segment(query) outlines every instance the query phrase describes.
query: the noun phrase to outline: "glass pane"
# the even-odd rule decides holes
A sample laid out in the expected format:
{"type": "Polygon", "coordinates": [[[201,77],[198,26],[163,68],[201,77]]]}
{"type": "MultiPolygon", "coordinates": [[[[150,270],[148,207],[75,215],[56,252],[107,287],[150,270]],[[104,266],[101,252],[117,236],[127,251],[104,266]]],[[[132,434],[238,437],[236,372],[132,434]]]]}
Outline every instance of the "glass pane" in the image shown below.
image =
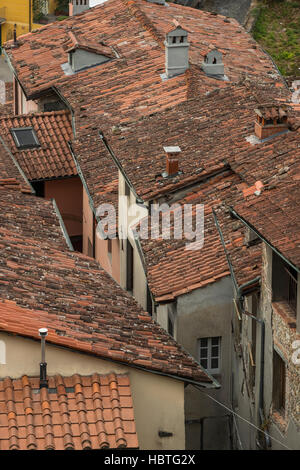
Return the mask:
{"type": "Polygon", "coordinates": [[[214,357],[218,357],[219,353],[219,347],[217,346],[213,346],[211,351],[212,351],[211,355],[214,357]]]}
{"type": "Polygon", "coordinates": [[[23,129],[19,128],[21,129],[16,129],[12,131],[16,138],[18,143],[17,146],[20,147],[34,147],[39,146],[39,143],[36,141],[35,136],[33,132],[33,129],[23,129]]]}
{"type": "Polygon", "coordinates": [[[212,345],[219,345],[219,339],[221,338],[217,337],[214,337],[216,338],[212,338],[212,345]]]}
{"type": "Polygon", "coordinates": [[[214,369],[218,369],[219,365],[219,360],[216,358],[215,358],[211,360],[211,368],[214,369]]]}
{"type": "Polygon", "coordinates": [[[207,348],[201,348],[200,351],[200,357],[203,358],[207,358],[208,356],[208,352],[207,348]]]}
{"type": "Polygon", "coordinates": [[[202,338],[200,341],[200,346],[203,347],[207,347],[208,343],[208,338],[202,338]]]}
{"type": "Polygon", "coordinates": [[[207,359],[202,359],[200,362],[200,363],[202,366],[203,367],[206,369],[207,369],[207,359]]]}

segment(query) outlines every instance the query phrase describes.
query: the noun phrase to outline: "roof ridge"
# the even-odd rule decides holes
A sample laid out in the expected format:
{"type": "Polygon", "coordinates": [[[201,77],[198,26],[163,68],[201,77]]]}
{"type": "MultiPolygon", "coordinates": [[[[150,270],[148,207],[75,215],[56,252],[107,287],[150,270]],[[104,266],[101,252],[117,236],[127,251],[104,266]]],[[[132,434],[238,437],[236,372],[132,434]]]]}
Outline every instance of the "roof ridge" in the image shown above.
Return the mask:
{"type": "Polygon", "coordinates": [[[153,37],[158,43],[161,47],[164,47],[164,37],[159,32],[153,24],[152,22],[146,14],[146,13],[142,11],[134,0],[121,0],[121,2],[123,2],[127,8],[130,14],[137,19],[140,23],[153,37]]]}
{"type": "Polygon", "coordinates": [[[0,121],[2,120],[6,120],[21,119],[28,118],[54,115],[61,114],[71,114],[69,110],[67,109],[62,109],[64,110],[48,111],[36,113],[27,113],[29,114],[24,113],[24,114],[10,115],[0,116],[0,121]]]}

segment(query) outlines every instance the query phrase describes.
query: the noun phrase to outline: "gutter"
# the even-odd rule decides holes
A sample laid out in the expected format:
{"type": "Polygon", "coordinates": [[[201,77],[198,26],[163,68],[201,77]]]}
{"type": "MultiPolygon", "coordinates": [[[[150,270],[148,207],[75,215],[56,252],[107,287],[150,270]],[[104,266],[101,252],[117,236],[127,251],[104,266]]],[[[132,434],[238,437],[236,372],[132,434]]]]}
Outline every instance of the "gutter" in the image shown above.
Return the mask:
{"type": "MultiPolygon", "coordinates": [[[[206,382],[199,382],[195,380],[186,378],[172,374],[163,372],[157,370],[151,369],[131,363],[114,359],[110,357],[101,356],[94,353],[90,351],[83,350],[78,347],[73,348],[70,346],[66,346],[56,342],[48,338],[47,343],[54,345],[57,347],[70,351],[78,351],[83,354],[94,357],[120,365],[124,367],[134,368],[135,369],[161,376],[164,376],[177,381],[183,382],[187,385],[191,384],[195,386],[200,390],[204,388],[205,389],[211,389],[220,388],[220,386],[214,379],[214,382],[219,386],[206,382]]],[[[22,334],[6,330],[7,329],[0,328],[0,332],[1,332],[15,336],[15,335],[31,339],[40,343],[40,339],[29,334],[22,333],[22,334]]]]}
{"type": "Polygon", "coordinates": [[[55,200],[53,197],[52,202],[53,206],[60,223],[61,229],[62,231],[68,246],[71,251],[74,251],[74,249],[68,234],[66,228],[59,210],[55,200]]]}
{"type": "Polygon", "coordinates": [[[265,237],[258,232],[256,228],[249,223],[242,217],[232,208],[230,208],[231,213],[237,218],[241,221],[249,228],[254,232],[255,232],[257,236],[261,239],[279,256],[290,266],[294,269],[299,273],[300,273],[300,268],[299,268],[292,263],[278,250],[268,241],[267,241],[265,237]]]}

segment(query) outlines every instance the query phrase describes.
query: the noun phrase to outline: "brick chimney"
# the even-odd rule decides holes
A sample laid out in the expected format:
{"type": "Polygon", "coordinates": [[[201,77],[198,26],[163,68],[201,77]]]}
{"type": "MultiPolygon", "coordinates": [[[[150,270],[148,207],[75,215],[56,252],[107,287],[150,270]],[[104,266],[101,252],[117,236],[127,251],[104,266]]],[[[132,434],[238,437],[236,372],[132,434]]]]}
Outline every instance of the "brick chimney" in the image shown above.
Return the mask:
{"type": "Polygon", "coordinates": [[[256,115],[255,126],[255,136],[262,140],[271,136],[287,130],[288,128],[287,112],[285,107],[283,105],[272,104],[268,105],[261,106],[255,110],[256,115]]]}
{"type": "Polygon", "coordinates": [[[164,147],[164,150],[166,154],[166,171],[163,176],[169,176],[176,175],[179,171],[179,155],[181,151],[180,147],[176,146],[171,146],[173,147],[164,147]]]}
{"type": "Polygon", "coordinates": [[[177,21],[174,21],[176,28],[171,30],[166,34],[165,45],[165,60],[166,74],[167,78],[182,74],[189,68],[189,53],[188,32],[182,28],[177,21]]]}

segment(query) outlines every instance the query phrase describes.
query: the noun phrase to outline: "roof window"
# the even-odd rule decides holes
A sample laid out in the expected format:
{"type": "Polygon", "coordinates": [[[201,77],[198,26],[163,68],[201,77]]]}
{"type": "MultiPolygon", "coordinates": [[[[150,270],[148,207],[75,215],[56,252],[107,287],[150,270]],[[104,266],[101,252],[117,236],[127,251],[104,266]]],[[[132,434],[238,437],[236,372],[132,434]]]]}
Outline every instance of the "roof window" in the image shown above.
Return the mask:
{"type": "Polygon", "coordinates": [[[13,137],[17,148],[20,149],[26,149],[38,147],[40,146],[39,140],[38,139],[33,128],[31,127],[25,127],[21,128],[14,128],[10,130],[11,133],[13,137]]]}

